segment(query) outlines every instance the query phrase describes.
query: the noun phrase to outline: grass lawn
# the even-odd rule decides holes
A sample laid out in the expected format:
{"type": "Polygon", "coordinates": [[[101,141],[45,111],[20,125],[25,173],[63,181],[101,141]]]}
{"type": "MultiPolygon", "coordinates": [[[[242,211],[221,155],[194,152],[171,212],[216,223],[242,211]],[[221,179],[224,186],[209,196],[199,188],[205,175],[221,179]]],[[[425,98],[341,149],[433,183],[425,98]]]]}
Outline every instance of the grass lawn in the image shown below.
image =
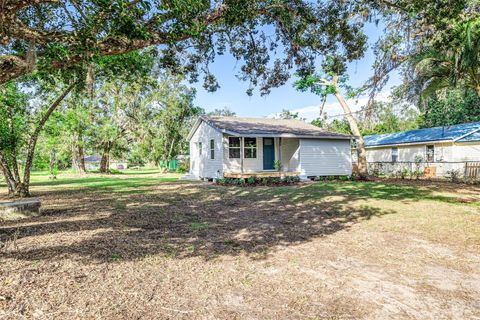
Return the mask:
{"type": "Polygon", "coordinates": [[[44,216],[17,221],[0,221],[0,319],[36,318],[41,319],[306,319],[480,319],[480,188],[442,183],[392,182],[322,182],[283,187],[226,187],[205,183],[179,182],[176,174],[164,175],[155,170],[129,171],[119,175],[105,176],[91,174],[83,177],[62,173],[57,180],[48,180],[48,176],[40,173],[33,176],[32,192],[42,200],[44,216]]]}

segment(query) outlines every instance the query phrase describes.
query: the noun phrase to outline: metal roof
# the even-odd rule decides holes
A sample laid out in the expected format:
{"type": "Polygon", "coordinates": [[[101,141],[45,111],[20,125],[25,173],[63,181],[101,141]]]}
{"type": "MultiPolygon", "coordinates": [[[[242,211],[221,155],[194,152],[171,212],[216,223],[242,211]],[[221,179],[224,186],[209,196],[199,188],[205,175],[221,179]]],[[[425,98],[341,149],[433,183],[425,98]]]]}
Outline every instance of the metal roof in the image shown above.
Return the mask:
{"type": "Polygon", "coordinates": [[[325,138],[336,139],[351,139],[353,136],[330,132],[318,127],[300,120],[288,119],[251,118],[241,117],[203,116],[199,119],[204,121],[208,124],[220,130],[224,133],[241,136],[260,136],[283,137],[325,138]]]}
{"type": "Polygon", "coordinates": [[[467,123],[448,126],[420,129],[394,133],[389,134],[369,135],[364,137],[366,147],[386,145],[407,144],[424,142],[445,141],[456,141],[460,142],[475,141],[480,141],[480,122],[470,122],[472,123],[467,123]]]}

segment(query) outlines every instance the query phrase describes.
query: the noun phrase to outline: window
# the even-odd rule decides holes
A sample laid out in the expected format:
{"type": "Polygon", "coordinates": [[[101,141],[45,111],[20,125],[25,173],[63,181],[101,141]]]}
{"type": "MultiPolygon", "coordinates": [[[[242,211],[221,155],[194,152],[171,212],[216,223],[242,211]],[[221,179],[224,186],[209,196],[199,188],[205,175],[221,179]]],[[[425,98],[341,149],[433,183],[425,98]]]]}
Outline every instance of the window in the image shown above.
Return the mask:
{"type": "Polygon", "coordinates": [[[426,158],[427,162],[433,162],[434,160],[434,153],[435,153],[434,149],[434,145],[427,145],[426,148],[426,158]]]}
{"type": "Polygon", "coordinates": [[[391,161],[393,162],[397,162],[398,160],[398,148],[395,147],[391,149],[391,161]]]}
{"type": "Polygon", "coordinates": [[[240,138],[238,137],[229,137],[229,158],[240,158],[240,153],[241,149],[240,144],[240,138]]]}
{"type": "Polygon", "coordinates": [[[215,152],[215,143],[213,139],[211,139],[210,142],[210,158],[213,159],[215,158],[214,154],[215,152]]]}
{"type": "Polygon", "coordinates": [[[202,142],[198,142],[198,151],[200,157],[202,154],[202,142]]]}
{"type": "Polygon", "coordinates": [[[257,143],[256,138],[244,138],[244,158],[256,158],[257,156],[257,143]]]}

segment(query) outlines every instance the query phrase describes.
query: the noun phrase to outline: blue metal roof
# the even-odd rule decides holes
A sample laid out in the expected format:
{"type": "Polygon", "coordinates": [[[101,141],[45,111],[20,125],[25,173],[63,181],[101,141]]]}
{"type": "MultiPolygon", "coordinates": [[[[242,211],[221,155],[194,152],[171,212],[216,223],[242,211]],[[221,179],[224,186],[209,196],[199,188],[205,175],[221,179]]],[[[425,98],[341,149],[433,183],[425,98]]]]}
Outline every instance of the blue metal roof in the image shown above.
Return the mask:
{"type": "Polygon", "coordinates": [[[439,141],[452,141],[457,139],[462,142],[471,141],[480,141],[480,132],[474,130],[480,130],[480,122],[473,122],[471,123],[467,123],[448,126],[413,130],[388,134],[373,135],[365,136],[364,139],[367,147],[372,146],[388,145],[439,141]]]}

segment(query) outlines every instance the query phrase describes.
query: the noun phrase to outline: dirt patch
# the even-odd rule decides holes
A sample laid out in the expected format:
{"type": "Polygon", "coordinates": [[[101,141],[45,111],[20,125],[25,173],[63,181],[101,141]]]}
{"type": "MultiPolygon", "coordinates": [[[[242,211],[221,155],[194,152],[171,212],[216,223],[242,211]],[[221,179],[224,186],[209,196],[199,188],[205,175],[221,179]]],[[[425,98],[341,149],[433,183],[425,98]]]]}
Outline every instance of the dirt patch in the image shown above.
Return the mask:
{"type": "MultiPolygon", "coordinates": [[[[320,186],[315,192],[303,186],[272,188],[232,188],[207,184],[159,183],[119,189],[77,190],[73,188],[38,186],[33,190],[41,198],[45,216],[0,223],[0,318],[77,319],[82,318],[127,319],[377,319],[474,319],[480,317],[480,220],[477,207],[467,204],[453,203],[434,196],[434,190],[424,192],[428,199],[420,200],[411,192],[395,191],[394,196],[380,193],[374,182],[360,194],[353,193],[351,188],[328,189],[320,186]]],[[[471,196],[449,189],[450,196],[461,198],[471,196]]]]}

